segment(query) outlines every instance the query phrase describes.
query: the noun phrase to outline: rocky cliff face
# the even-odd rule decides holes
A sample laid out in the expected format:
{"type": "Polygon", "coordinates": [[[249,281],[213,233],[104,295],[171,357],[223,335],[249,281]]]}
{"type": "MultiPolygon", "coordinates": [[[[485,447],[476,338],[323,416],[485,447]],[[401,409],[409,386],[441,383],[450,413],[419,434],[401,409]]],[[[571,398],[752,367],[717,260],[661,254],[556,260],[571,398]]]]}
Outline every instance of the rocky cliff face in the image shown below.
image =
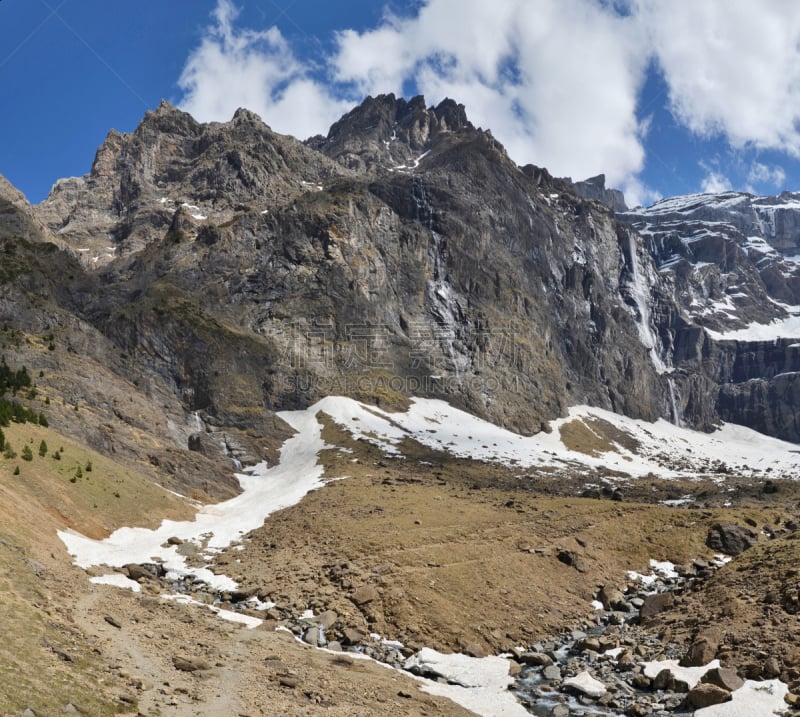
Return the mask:
{"type": "Polygon", "coordinates": [[[686,394],[685,413],[692,424],[704,425],[718,416],[793,441],[800,441],[797,416],[799,411],[798,346],[800,331],[800,261],[798,257],[800,206],[798,195],[787,192],[775,197],[755,197],[744,193],[728,192],[714,195],[694,195],[663,200],[646,209],[633,210],[619,215],[642,235],[657,266],[662,285],[670,286],[679,309],[670,329],[674,337],[676,378],[686,394]]]}
{"type": "MultiPolygon", "coordinates": [[[[761,396],[772,395],[793,363],[790,354],[747,359],[736,343],[712,333],[740,328],[750,321],[790,316],[776,297],[791,305],[797,289],[790,261],[773,248],[768,266],[735,221],[719,224],[665,206],[617,217],[605,205],[577,195],[575,185],[533,166],[517,167],[490,133],[471,126],[463,107],[449,100],[429,109],[421,97],[406,101],[390,95],[368,99],[334,125],[327,136],[301,142],[274,133],[253,114],[240,109],[230,122],[202,125],[164,102],[130,136],[112,132],[98,151],[89,176],[58,182],[47,200],[28,213],[48,237],[56,236],[85,269],[73,270],[67,306],[144,376],[162,386],[182,408],[181,421],[224,436],[214,444],[242,459],[261,455],[281,428],[272,411],[308,405],[325,394],[344,394],[394,407],[413,395],[439,397],[522,433],[533,433],[572,404],[588,403],[649,420],[661,417],[706,429],[724,416],[800,441],[786,416],[794,410],[791,390],[771,415],[742,407],[760,401],[740,388],[766,380],[761,396]],[[713,310],[723,300],[741,308],[737,315],[713,310]]],[[[597,200],[619,207],[616,194],[590,179],[597,200]]],[[[790,220],[781,213],[770,226],[788,243],[790,220]]],[[[768,204],[750,201],[748,212],[759,218],[768,204]]]]}
{"type": "MultiPolygon", "coordinates": [[[[330,392],[398,404],[411,394],[441,397],[523,432],[534,432],[573,403],[592,403],[649,419],[669,413],[668,385],[663,375],[668,357],[649,306],[659,295],[652,263],[636,234],[616,222],[612,214],[575,196],[570,186],[533,167],[517,168],[489,133],[476,130],[454,102],[427,110],[421,97],[408,102],[389,96],[367,101],[307,146],[274,134],[246,112],[224,125],[199,126],[186,115],[163,104],[130,137],[112,136],[100,150],[91,175],[71,183],[82,188],[72,201],[59,184],[41,210],[75,218],[87,209],[80,198],[92,183],[104,183],[107,197],[119,197],[113,228],[98,239],[123,248],[92,277],[97,286],[83,311],[98,328],[169,383],[190,409],[235,426],[264,425],[265,410],[305,405],[330,392]],[[221,158],[240,154],[240,172],[220,171],[221,158]]],[[[88,235],[69,220],[59,232],[77,246],[88,235]]]]}

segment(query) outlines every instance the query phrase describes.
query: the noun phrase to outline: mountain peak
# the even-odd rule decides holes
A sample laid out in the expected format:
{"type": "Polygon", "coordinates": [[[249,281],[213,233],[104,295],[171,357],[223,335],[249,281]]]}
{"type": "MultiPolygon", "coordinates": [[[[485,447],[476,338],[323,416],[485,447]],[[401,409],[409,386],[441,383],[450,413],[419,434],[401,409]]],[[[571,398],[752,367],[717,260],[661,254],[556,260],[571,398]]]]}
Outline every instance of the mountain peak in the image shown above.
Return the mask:
{"type": "Polygon", "coordinates": [[[606,179],[605,174],[600,174],[579,182],[574,183],[575,191],[581,196],[587,199],[592,199],[598,201],[606,206],[614,212],[624,212],[628,210],[623,193],[617,189],[610,189],[606,188],[606,179]]]}
{"type": "Polygon", "coordinates": [[[235,112],[232,119],[232,122],[247,123],[262,126],[266,126],[262,118],[256,113],[248,109],[240,107],[235,112]]]}
{"type": "Polygon", "coordinates": [[[183,111],[163,99],[156,109],[147,111],[142,121],[134,132],[148,131],[152,130],[157,132],[187,136],[196,136],[200,131],[202,125],[188,113],[183,111]]]}
{"type": "Polygon", "coordinates": [[[326,138],[318,137],[309,141],[310,145],[349,168],[359,171],[371,171],[379,169],[403,168],[412,165],[444,134],[465,131],[475,132],[475,128],[468,120],[464,106],[446,98],[436,107],[427,107],[424,96],[418,95],[408,100],[389,94],[370,97],[333,124],[326,138]]]}

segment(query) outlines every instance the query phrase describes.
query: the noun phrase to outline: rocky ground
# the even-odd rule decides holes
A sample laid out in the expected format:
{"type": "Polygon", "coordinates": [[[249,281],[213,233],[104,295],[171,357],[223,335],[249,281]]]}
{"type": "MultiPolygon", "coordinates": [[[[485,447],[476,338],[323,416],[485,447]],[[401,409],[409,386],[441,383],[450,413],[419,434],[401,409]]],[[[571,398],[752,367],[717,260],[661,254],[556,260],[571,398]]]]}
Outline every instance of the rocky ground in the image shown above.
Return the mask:
{"type": "MultiPolygon", "coordinates": [[[[509,670],[522,673],[514,689],[535,714],[558,715],[570,705],[568,679],[589,670],[604,686],[603,697],[574,697],[609,713],[650,714],[656,709],[677,710],[687,699],[682,685],[667,682],[656,690],[639,662],[666,656],[681,659],[709,629],[717,636],[710,652],[744,677],[780,678],[799,689],[796,655],[785,646],[797,631],[797,488],[788,480],[748,486],[744,481],[610,481],[601,476],[519,474],[519,470],[447,456],[408,441],[400,447],[404,458],[392,458],[326,420],[323,436],[330,448],[321,453],[327,483],[298,504],[273,515],[241,545],[220,553],[212,567],[241,583],[236,594],[211,594],[201,583],[170,584],[145,569],[131,573],[141,585],[140,594],[88,583],[86,572],[73,567],[54,530],[94,519],[98,536],[126,523],[154,524],[163,511],[131,474],[104,484],[114,465],[71,443],[64,445],[65,461],[33,462],[23,478],[11,476],[7,461],[0,461],[4,518],[1,609],[9,629],[2,653],[0,714],[58,715],[69,705],[85,714],[176,715],[422,715],[467,713],[446,699],[425,694],[410,674],[360,659],[354,650],[399,668],[421,647],[480,656],[507,652],[515,656],[509,670]],[[684,577],[645,588],[626,576],[629,570],[648,573],[650,559],[673,561],[684,577]],[[95,458],[91,479],[52,481],[52,465],[87,461],[95,458]],[[216,601],[217,606],[266,619],[253,630],[221,620],[202,605],[216,601]],[[652,589],[674,594],[640,622],[638,616],[652,589]],[[728,565],[713,570],[708,562],[718,552],[746,549],[728,565]],[[183,592],[201,604],[189,606],[163,600],[160,594],[183,592]],[[675,508],[660,502],[688,496],[695,501],[675,508]],[[110,487],[121,495],[96,502],[110,487]],[[600,597],[606,609],[598,611],[591,603],[600,597]]],[[[5,433],[19,444],[31,430],[56,441],[42,427],[21,426],[5,433]]]]}

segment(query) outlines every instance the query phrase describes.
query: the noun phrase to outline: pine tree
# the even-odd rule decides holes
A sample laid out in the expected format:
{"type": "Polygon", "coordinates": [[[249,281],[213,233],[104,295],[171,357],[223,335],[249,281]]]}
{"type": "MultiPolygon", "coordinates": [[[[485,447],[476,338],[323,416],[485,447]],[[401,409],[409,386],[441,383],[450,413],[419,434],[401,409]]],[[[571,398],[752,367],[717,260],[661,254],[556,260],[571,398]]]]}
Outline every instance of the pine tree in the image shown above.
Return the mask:
{"type": "Polygon", "coordinates": [[[47,445],[44,439],[42,439],[42,440],[39,447],[39,456],[41,457],[45,457],[47,453],[48,450],[47,445]]]}
{"type": "Polygon", "coordinates": [[[3,432],[1,428],[0,429],[0,451],[3,451],[5,446],[5,437],[3,432]]]}
{"type": "Polygon", "coordinates": [[[29,445],[25,445],[21,452],[21,456],[23,460],[28,461],[33,461],[33,453],[29,445]]]}

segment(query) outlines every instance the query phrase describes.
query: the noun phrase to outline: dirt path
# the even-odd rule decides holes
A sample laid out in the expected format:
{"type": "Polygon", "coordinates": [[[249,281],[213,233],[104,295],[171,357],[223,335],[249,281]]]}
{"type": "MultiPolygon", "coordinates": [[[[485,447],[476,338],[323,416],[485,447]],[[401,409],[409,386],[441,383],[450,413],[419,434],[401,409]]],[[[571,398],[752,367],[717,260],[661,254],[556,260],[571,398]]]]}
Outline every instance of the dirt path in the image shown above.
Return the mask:
{"type": "Polygon", "coordinates": [[[87,591],[78,598],[74,613],[76,624],[94,640],[106,663],[118,697],[132,697],[140,714],[169,714],[178,717],[220,717],[239,714],[241,710],[239,697],[241,681],[246,677],[250,644],[254,636],[244,628],[229,628],[210,613],[207,618],[200,609],[173,605],[152,596],[141,597],[113,587],[89,585],[87,591]],[[204,659],[211,669],[193,673],[178,671],[172,662],[175,656],[204,659]]]}
{"type": "Polygon", "coordinates": [[[446,699],[425,695],[413,678],[386,667],[344,654],[337,655],[302,645],[286,632],[276,632],[269,626],[252,629],[226,623],[201,607],[176,605],[150,595],[139,596],[111,587],[89,585],[87,591],[79,597],[73,613],[76,625],[94,642],[107,666],[108,680],[115,701],[126,695],[131,698],[131,715],[182,717],[256,717],[269,714],[338,717],[378,717],[388,713],[418,717],[438,714],[464,717],[471,714],[446,699]],[[205,658],[211,669],[190,673],[177,671],[171,661],[174,655],[205,658]],[[110,624],[105,618],[110,616],[120,627],[110,624]]]}

